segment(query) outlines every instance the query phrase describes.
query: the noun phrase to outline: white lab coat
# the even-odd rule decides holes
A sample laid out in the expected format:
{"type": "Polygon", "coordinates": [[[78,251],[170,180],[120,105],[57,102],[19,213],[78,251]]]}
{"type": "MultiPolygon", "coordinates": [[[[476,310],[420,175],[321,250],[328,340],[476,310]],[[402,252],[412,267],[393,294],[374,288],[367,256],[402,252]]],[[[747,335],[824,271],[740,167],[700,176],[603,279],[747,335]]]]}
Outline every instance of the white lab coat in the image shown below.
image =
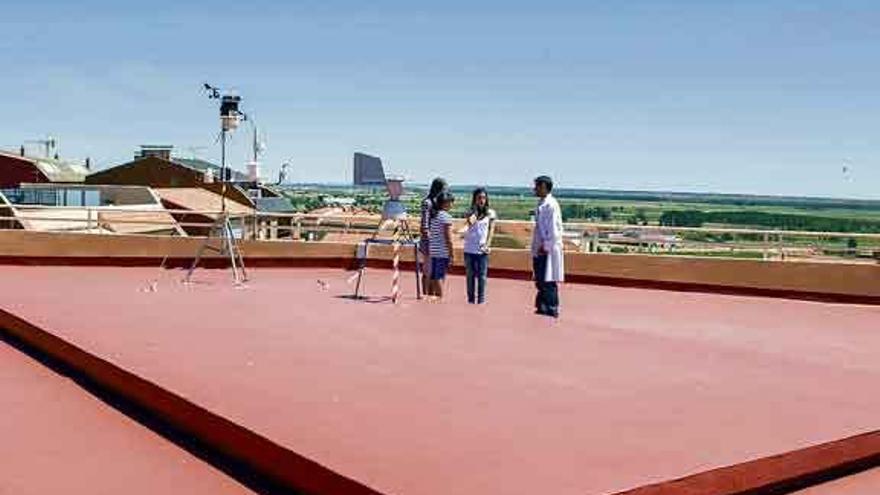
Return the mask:
{"type": "Polygon", "coordinates": [[[548,255],[547,267],[544,276],[544,282],[564,282],[563,228],[560,206],[553,195],[549,194],[540,201],[535,212],[535,228],[534,228],[531,248],[533,257],[538,255],[539,247],[543,247],[548,255]]]}

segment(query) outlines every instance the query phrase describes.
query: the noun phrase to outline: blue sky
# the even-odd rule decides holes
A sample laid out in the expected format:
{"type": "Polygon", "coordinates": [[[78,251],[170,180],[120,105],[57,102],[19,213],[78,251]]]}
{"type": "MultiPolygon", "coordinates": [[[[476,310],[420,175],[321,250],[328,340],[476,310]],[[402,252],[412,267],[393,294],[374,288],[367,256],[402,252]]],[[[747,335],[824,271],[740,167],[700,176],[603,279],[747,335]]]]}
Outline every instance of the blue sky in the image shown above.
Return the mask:
{"type": "MultiPolygon", "coordinates": [[[[294,181],[349,181],[353,151],[378,154],[389,168],[422,183],[439,174],[459,184],[525,185],[537,173],[548,173],[565,186],[880,198],[880,64],[880,4],[873,1],[562,1],[406,2],[274,1],[191,3],[169,2],[35,1],[4,3],[0,34],[2,111],[0,147],[51,134],[59,137],[62,156],[91,157],[102,167],[127,161],[140,143],[170,143],[210,159],[218,158],[216,105],[199,92],[202,81],[237,90],[267,137],[264,174],[275,176],[282,160],[292,159],[294,181]]],[[[248,153],[247,135],[237,132],[230,148],[231,161],[242,169],[248,153]]]]}

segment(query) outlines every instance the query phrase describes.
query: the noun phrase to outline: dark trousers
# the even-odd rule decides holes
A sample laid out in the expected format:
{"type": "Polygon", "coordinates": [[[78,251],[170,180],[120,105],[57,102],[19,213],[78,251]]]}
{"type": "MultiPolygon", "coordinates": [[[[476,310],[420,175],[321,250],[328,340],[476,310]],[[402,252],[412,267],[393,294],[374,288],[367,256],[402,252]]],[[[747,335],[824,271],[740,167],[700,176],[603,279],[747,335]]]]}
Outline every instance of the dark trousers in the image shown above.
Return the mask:
{"type": "Polygon", "coordinates": [[[465,262],[467,286],[467,294],[468,302],[472,304],[477,303],[482,305],[485,301],[485,296],[488,266],[488,254],[479,254],[465,253],[465,262]]]}
{"type": "Polygon", "coordinates": [[[533,267],[535,284],[537,291],[535,302],[535,308],[538,313],[554,316],[558,316],[559,312],[559,304],[558,287],[555,281],[550,282],[544,281],[548,259],[548,255],[540,255],[533,258],[533,267]]]}

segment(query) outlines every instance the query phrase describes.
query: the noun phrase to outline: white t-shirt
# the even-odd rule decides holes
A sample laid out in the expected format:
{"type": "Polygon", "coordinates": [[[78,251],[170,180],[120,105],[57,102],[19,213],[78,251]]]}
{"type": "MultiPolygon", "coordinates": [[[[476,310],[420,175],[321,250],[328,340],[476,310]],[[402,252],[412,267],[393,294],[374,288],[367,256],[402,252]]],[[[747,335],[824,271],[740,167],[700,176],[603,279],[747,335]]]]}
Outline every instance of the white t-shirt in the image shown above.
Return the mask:
{"type": "Polygon", "coordinates": [[[444,210],[436,211],[435,216],[430,221],[430,237],[429,249],[431,258],[450,258],[449,248],[446,241],[445,230],[447,225],[452,224],[453,220],[450,214],[444,210]]]}
{"type": "Polygon", "coordinates": [[[487,215],[469,226],[464,239],[464,252],[471,254],[482,254],[486,252],[481,248],[487,245],[491,222],[495,221],[497,217],[494,210],[489,209],[487,215]]]}

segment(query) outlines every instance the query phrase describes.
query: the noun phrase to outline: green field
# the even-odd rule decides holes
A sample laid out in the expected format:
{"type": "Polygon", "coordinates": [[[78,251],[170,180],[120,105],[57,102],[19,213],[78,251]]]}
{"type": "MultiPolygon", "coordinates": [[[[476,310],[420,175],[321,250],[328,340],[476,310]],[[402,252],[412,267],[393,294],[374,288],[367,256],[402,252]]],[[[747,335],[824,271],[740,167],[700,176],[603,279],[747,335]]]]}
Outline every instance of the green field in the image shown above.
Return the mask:
{"type": "MultiPolygon", "coordinates": [[[[560,189],[556,195],[562,207],[564,220],[572,223],[577,221],[618,224],[659,225],[693,227],[721,227],[840,232],[880,233],[880,201],[706,194],[670,193],[655,193],[573,190],[560,189]]],[[[326,198],[343,196],[353,199],[359,208],[379,212],[385,200],[384,190],[356,190],[340,186],[311,186],[306,188],[288,190],[287,195],[298,211],[308,211],[325,205],[326,198]]],[[[528,220],[537,202],[526,188],[490,188],[490,202],[502,220],[528,220]]],[[[452,187],[456,202],[452,212],[456,216],[464,216],[470,203],[470,187],[452,187]]],[[[418,214],[419,203],[424,191],[415,188],[404,199],[412,214],[418,214]]]]}

